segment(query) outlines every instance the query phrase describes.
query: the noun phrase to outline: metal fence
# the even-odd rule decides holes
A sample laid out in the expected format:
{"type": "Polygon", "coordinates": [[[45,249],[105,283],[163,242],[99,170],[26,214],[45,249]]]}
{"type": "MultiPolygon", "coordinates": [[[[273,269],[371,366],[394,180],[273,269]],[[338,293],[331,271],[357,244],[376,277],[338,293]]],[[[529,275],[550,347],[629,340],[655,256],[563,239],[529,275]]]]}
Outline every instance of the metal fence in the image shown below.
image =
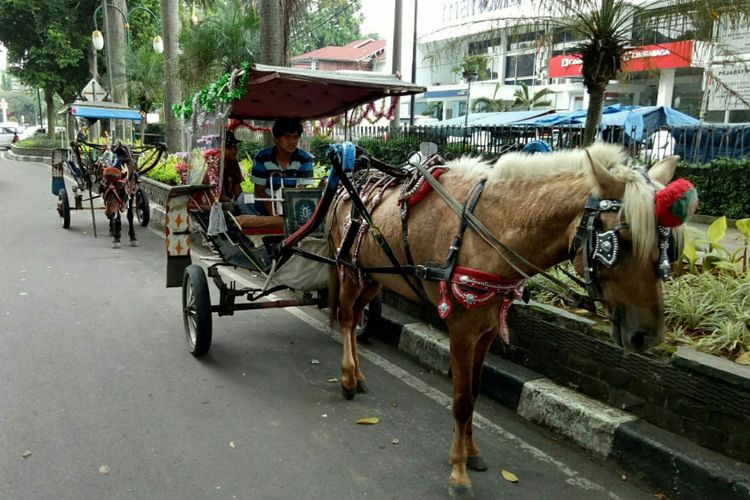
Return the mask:
{"type": "MultiPolygon", "coordinates": [[[[546,127],[530,125],[505,125],[501,126],[470,126],[465,128],[460,126],[405,126],[394,132],[390,127],[361,126],[348,129],[335,128],[331,137],[333,141],[350,140],[356,142],[362,139],[399,140],[418,142],[428,141],[436,143],[442,152],[479,154],[491,158],[512,151],[518,151],[531,141],[540,140],[544,141],[555,150],[581,147],[583,140],[583,128],[579,125],[561,125],[546,127]]],[[[750,124],[705,124],[700,126],[661,127],[647,136],[635,127],[627,129],[620,126],[609,126],[600,130],[599,138],[607,142],[621,144],[627,148],[631,155],[645,162],[652,162],[671,155],[678,155],[687,163],[705,163],[719,157],[740,159],[750,157],[750,124]]]]}

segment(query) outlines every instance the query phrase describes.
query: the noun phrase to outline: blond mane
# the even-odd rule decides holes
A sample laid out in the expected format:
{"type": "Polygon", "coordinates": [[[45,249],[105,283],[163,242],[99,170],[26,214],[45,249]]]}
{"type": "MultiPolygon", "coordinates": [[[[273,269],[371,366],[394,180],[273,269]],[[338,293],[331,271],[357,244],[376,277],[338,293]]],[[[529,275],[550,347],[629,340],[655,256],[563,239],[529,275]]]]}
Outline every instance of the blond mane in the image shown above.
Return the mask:
{"type": "Polygon", "coordinates": [[[493,164],[476,158],[464,157],[445,164],[467,178],[487,177],[490,183],[494,182],[550,178],[566,174],[575,175],[585,175],[591,187],[591,195],[601,196],[592,173],[591,160],[603,166],[618,180],[624,184],[623,206],[621,214],[630,227],[634,254],[636,258],[644,260],[648,258],[656,243],[657,234],[654,204],[654,195],[657,188],[647,177],[643,168],[631,162],[624,148],[618,145],[602,143],[596,143],[586,149],[564,150],[546,154],[537,154],[511,153],[504,155],[493,164]]]}

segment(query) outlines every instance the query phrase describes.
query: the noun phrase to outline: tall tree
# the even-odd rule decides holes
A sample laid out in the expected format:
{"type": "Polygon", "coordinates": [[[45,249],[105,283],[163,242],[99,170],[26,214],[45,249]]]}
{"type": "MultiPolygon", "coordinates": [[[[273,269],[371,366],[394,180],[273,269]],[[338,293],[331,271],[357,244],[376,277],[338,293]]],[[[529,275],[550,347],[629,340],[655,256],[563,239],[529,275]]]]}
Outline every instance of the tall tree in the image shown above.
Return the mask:
{"type": "Polygon", "coordinates": [[[289,51],[289,41],[290,27],[302,10],[305,2],[301,0],[258,0],[258,13],[260,17],[261,48],[260,63],[283,66],[288,65],[289,51]]]}
{"type": "Polygon", "coordinates": [[[512,104],[513,107],[519,107],[526,110],[530,110],[536,107],[550,106],[553,103],[548,99],[545,98],[550,95],[554,95],[554,91],[548,88],[544,88],[533,94],[531,94],[528,87],[524,82],[520,82],[521,88],[516,90],[514,93],[514,100],[512,104]]]}
{"type": "Polygon", "coordinates": [[[342,46],[362,38],[360,28],[363,18],[361,11],[361,0],[314,0],[309,3],[299,21],[294,28],[290,40],[290,54],[295,55],[300,54],[328,46],[342,46]]]}
{"type": "Polygon", "coordinates": [[[77,93],[82,89],[89,77],[87,55],[91,42],[87,35],[92,29],[91,15],[98,4],[98,0],[48,0],[44,2],[22,2],[15,0],[0,0],[0,40],[8,50],[9,71],[24,84],[36,88],[43,88],[47,110],[47,122],[53,126],[48,127],[50,136],[54,136],[54,126],[56,115],[52,97],[56,94],[65,102],[71,102],[77,93]],[[50,16],[49,12],[55,12],[55,16],[50,16]]]}
{"type": "Polygon", "coordinates": [[[173,152],[183,150],[181,123],[171,111],[172,105],[181,103],[181,96],[179,76],[179,53],[178,40],[180,32],[179,5],[179,0],[160,0],[164,46],[165,84],[165,107],[166,139],[169,150],[173,152]]]}

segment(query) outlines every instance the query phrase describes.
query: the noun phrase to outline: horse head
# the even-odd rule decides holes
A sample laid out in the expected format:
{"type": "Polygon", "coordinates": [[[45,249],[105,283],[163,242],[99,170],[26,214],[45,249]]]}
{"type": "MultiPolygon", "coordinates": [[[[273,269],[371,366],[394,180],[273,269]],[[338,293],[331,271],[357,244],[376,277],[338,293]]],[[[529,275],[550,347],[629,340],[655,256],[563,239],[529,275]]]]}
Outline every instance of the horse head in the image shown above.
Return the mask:
{"type": "Polygon", "coordinates": [[[657,219],[657,196],[674,174],[679,157],[672,157],[661,160],[648,171],[628,163],[623,150],[607,145],[595,145],[586,151],[593,186],[580,223],[572,232],[570,239],[576,269],[583,276],[590,295],[601,300],[609,312],[613,323],[612,336],[619,345],[629,350],[643,351],[664,341],[665,334],[663,289],[662,282],[669,274],[669,259],[666,252],[671,244],[672,255],[682,253],[677,244],[680,227],[665,228],[661,218],[657,219]]]}

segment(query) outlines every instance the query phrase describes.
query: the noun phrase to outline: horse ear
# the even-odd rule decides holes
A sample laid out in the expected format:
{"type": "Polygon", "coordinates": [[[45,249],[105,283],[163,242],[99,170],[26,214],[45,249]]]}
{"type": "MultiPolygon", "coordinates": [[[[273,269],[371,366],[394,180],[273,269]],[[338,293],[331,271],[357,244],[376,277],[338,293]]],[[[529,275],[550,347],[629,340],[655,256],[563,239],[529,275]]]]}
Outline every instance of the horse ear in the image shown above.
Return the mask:
{"type": "Polygon", "coordinates": [[[668,184],[674,175],[679,160],[679,156],[671,156],[661,160],[651,167],[648,172],[649,178],[664,185],[668,184]]]}
{"type": "Polygon", "coordinates": [[[625,186],[623,182],[619,180],[609,172],[609,170],[594,160],[589,153],[587,155],[595,182],[599,185],[600,196],[620,199],[624,196],[625,186]]]}

